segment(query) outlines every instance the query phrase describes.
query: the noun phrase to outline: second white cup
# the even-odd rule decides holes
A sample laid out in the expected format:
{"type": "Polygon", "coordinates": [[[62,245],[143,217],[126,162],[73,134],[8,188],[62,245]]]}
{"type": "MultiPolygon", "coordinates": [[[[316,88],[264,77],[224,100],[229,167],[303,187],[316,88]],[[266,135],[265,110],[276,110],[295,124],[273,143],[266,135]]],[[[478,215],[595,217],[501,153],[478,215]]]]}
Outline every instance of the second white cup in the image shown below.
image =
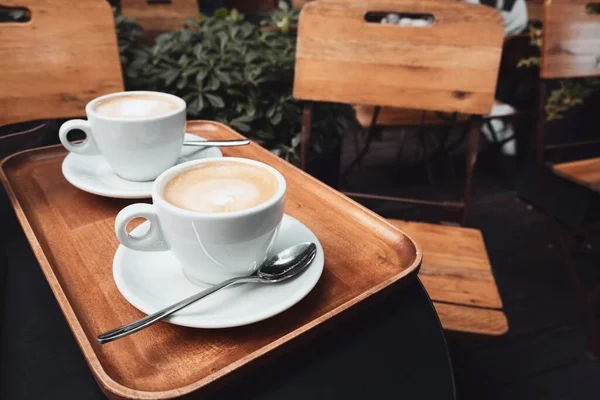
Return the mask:
{"type": "Polygon", "coordinates": [[[132,181],[150,181],[175,164],[180,154],[185,134],[186,114],[186,104],[184,100],[171,94],[145,91],[115,93],[97,98],[86,105],[87,121],[78,119],[67,121],[60,127],[59,137],[64,147],[71,152],[82,155],[103,155],[114,172],[124,179],[132,181]],[[81,144],[72,144],[67,137],[68,133],[75,129],[80,129],[86,134],[86,138],[81,144]]]}

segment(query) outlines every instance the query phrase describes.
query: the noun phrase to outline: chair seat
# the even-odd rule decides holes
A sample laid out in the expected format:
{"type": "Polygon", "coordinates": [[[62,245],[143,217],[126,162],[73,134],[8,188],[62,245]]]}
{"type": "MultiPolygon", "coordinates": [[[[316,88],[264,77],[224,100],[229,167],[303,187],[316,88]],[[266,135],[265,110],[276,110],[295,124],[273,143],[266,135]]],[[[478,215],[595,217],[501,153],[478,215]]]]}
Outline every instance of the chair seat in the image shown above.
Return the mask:
{"type": "Polygon", "coordinates": [[[412,238],[423,250],[423,260],[419,276],[435,305],[444,328],[453,331],[490,335],[503,335],[508,329],[508,324],[502,309],[502,303],[493,274],[481,232],[475,229],[396,220],[387,220],[412,238]]]}
{"type": "Polygon", "coordinates": [[[558,175],[577,184],[587,187],[597,192],[600,192],[600,158],[595,158],[591,159],[587,159],[571,162],[555,164],[552,166],[552,170],[558,175]]]}

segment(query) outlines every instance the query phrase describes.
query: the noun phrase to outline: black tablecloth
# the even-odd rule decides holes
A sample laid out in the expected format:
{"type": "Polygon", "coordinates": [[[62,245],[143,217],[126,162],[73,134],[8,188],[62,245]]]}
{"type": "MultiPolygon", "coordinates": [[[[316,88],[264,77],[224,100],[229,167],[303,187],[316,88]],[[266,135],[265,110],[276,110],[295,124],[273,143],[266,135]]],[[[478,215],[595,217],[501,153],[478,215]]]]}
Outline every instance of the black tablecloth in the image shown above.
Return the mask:
{"type": "MultiPolygon", "coordinates": [[[[215,393],[213,398],[298,399],[373,398],[430,399],[455,399],[453,376],[442,329],[427,294],[419,281],[415,279],[384,299],[296,347],[275,360],[215,393]]],[[[2,297],[0,335],[0,399],[100,399],[104,397],[87,366],[54,298],[24,235],[6,200],[5,193],[0,188],[0,293],[2,297]]]]}

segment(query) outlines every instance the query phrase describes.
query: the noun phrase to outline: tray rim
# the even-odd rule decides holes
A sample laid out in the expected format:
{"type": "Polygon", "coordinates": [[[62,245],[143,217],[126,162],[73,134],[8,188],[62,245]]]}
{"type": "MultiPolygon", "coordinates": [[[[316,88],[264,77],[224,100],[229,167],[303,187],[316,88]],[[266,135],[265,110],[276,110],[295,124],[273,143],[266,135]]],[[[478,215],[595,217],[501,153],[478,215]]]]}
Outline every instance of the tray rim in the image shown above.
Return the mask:
{"type": "MultiPolygon", "coordinates": [[[[420,247],[408,234],[389,223],[382,217],[334,189],[329,187],[307,173],[297,168],[304,177],[328,188],[340,199],[376,218],[384,224],[401,233],[415,247],[415,258],[410,266],[326,313],[219,370],[196,381],[179,388],[157,391],[147,391],[130,388],[116,381],[105,371],[65,293],[34,231],[5,171],[7,165],[33,153],[43,153],[63,147],[59,144],[24,150],[10,155],[0,161],[0,181],[4,187],[18,220],[47,280],[49,285],[85,359],[101,389],[106,395],[124,398],[157,400],[178,397],[190,394],[251,363],[260,359],[266,354],[294,341],[304,333],[321,326],[327,321],[362,302],[405,278],[416,276],[421,265],[423,255],[420,247]]],[[[187,132],[192,125],[213,125],[239,138],[246,138],[227,126],[218,122],[201,120],[188,120],[186,127],[187,132]]],[[[277,156],[262,147],[257,145],[262,150],[279,160],[277,156]]]]}

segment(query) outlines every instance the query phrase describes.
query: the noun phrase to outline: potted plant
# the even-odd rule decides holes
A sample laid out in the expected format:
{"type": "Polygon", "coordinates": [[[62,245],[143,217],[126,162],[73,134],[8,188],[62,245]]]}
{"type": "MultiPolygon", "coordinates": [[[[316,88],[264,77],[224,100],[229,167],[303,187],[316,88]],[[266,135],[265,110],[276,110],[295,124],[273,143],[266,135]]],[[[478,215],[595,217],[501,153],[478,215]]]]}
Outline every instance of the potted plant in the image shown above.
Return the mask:
{"type": "MultiPolygon", "coordinates": [[[[240,12],[220,9],[212,17],[200,16],[178,30],[159,35],[151,48],[136,43],[137,31],[131,21],[119,20],[117,26],[126,87],[130,90],[146,89],[174,93],[187,101],[189,118],[215,120],[232,127],[292,163],[298,164],[302,106],[292,95],[296,46],[296,36],[293,30],[262,31],[259,26],[247,22],[240,12]]],[[[340,104],[318,103],[314,107],[311,159],[308,170],[329,184],[336,184],[341,136],[347,129],[351,108],[340,104]]]]}

